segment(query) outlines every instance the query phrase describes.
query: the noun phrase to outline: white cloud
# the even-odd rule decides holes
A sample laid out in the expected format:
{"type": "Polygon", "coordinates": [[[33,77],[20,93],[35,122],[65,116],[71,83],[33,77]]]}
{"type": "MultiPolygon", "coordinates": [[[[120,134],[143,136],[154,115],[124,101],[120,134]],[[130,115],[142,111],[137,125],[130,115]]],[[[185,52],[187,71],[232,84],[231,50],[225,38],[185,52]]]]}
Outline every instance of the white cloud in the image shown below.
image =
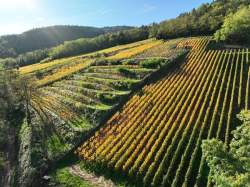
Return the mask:
{"type": "Polygon", "coordinates": [[[99,13],[101,15],[105,15],[113,12],[111,11],[113,10],[108,9],[106,10],[100,10],[99,13]]]}
{"type": "Polygon", "coordinates": [[[156,10],[158,8],[154,5],[148,4],[144,4],[142,8],[142,13],[146,13],[151,12],[156,10]]]}

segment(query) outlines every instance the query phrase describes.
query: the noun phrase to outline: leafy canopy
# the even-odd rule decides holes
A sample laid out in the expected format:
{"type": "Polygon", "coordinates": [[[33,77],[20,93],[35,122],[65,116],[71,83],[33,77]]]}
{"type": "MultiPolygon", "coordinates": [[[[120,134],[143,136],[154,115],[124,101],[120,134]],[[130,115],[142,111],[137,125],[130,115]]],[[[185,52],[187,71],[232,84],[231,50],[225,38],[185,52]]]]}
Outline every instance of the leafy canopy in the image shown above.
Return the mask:
{"type": "Polygon", "coordinates": [[[210,177],[215,184],[220,187],[239,187],[250,186],[250,126],[250,111],[242,111],[237,117],[244,123],[232,132],[233,138],[229,146],[229,151],[225,144],[221,141],[215,139],[207,140],[203,141],[202,146],[203,155],[208,163],[208,165],[210,168],[210,177]]]}
{"type": "Polygon", "coordinates": [[[241,44],[246,43],[250,44],[250,6],[248,7],[244,7],[239,10],[234,14],[230,14],[230,15],[226,17],[221,29],[219,30],[215,33],[215,37],[218,42],[220,40],[225,41],[231,43],[239,43],[241,44]]]}

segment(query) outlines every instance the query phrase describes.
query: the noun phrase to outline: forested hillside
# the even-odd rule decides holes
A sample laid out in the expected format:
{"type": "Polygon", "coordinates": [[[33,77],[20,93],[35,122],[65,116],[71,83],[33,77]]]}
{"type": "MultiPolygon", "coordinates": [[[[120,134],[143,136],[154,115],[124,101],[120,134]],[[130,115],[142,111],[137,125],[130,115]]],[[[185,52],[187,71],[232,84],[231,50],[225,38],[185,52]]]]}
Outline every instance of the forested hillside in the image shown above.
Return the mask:
{"type": "Polygon", "coordinates": [[[80,38],[91,38],[103,34],[110,32],[115,32],[130,29],[134,27],[125,26],[107,27],[99,28],[95,27],[79,26],[64,26],[53,26],[41,28],[33,29],[17,35],[12,35],[2,36],[0,39],[0,58],[8,57],[12,57],[17,55],[23,53],[40,49],[49,48],[60,44],[65,41],[74,40],[80,38]]]}
{"type": "Polygon", "coordinates": [[[225,17],[232,13],[234,13],[241,7],[246,6],[250,4],[250,0],[216,0],[211,3],[202,4],[199,8],[194,9],[190,12],[182,13],[176,18],[168,20],[163,21],[158,24],[153,24],[151,28],[151,36],[155,36],[159,38],[163,38],[166,39],[187,36],[191,36],[210,35],[214,34],[221,26],[223,24],[225,17]]]}

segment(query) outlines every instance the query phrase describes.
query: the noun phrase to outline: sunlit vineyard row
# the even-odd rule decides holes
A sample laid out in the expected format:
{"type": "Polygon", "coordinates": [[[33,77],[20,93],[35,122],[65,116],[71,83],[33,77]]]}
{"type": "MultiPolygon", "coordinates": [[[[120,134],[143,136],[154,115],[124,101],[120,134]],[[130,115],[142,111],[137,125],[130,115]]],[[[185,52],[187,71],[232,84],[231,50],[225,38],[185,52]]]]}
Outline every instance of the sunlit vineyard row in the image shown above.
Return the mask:
{"type": "MultiPolygon", "coordinates": [[[[108,61],[104,60],[100,60],[93,63],[87,68],[81,68],[85,64],[80,64],[79,72],[67,77],[59,81],[55,81],[54,78],[61,78],[57,75],[61,73],[64,77],[68,71],[71,74],[69,66],[65,71],[58,70],[59,73],[52,74],[48,79],[43,79],[38,81],[39,86],[40,86],[51,81],[55,82],[47,86],[42,86],[40,89],[42,93],[43,97],[57,101],[60,104],[50,110],[59,115],[61,110],[55,109],[59,107],[61,102],[62,107],[68,108],[76,114],[74,115],[69,115],[68,120],[72,119],[72,116],[83,116],[87,113],[92,113],[95,111],[101,114],[110,109],[116,104],[117,104],[122,97],[130,93],[132,87],[141,81],[145,77],[157,69],[151,68],[145,68],[140,65],[139,61],[131,60],[120,61],[116,60],[108,61]]],[[[73,66],[73,72],[78,66],[73,66]]],[[[95,113],[92,116],[97,117],[95,113]]]]}
{"type": "Polygon", "coordinates": [[[153,47],[159,45],[163,43],[163,41],[159,40],[154,40],[154,41],[141,45],[137,47],[127,49],[119,51],[119,52],[114,55],[113,55],[107,58],[110,59],[117,59],[115,60],[129,58],[133,56],[143,52],[144,51],[153,47]]]}
{"type": "Polygon", "coordinates": [[[210,185],[211,181],[208,181],[208,174],[209,170],[202,155],[200,147],[202,140],[216,137],[228,144],[231,138],[230,132],[235,129],[238,123],[235,115],[245,108],[249,110],[250,86],[249,49],[215,50],[206,50],[206,46],[210,43],[210,38],[194,39],[182,41],[176,46],[181,48],[191,47],[190,52],[181,66],[173,71],[168,72],[164,78],[154,83],[144,86],[142,93],[134,95],[124,106],[122,110],[117,112],[107,123],[82,145],[77,149],[76,153],[84,160],[91,163],[100,163],[115,172],[121,172],[142,185],[147,186],[197,186],[201,187],[210,185]]]}
{"type": "Polygon", "coordinates": [[[21,68],[20,72],[24,74],[31,73],[28,75],[37,79],[37,84],[39,87],[47,85],[60,80],[73,74],[83,70],[90,66],[94,62],[100,58],[105,59],[119,60],[125,58],[129,58],[132,56],[142,52],[154,46],[162,44],[164,42],[157,40],[148,40],[144,41],[135,43],[111,48],[100,51],[86,55],[58,60],[46,63],[42,63],[29,66],[21,68]],[[100,54],[105,54],[104,57],[100,54]]]}
{"type": "Polygon", "coordinates": [[[23,74],[25,74],[32,73],[36,71],[47,70],[55,69],[61,66],[68,65],[69,65],[73,62],[80,62],[84,59],[92,57],[94,57],[97,55],[113,55],[123,50],[127,50],[131,48],[139,47],[140,45],[144,45],[148,44],[152,42],[153,44],[155,41],[156,40],[149,39],[147,40],[146,40],[129,44],[117,46],[102,50],[99,51],[86,54],[72,57],[65,58],[54,60],[47,62],[42,63],[38,63],[26,66],[20,68],[20,72],[23,74]]]}
{"type": "MultiPolygon", "coordinates": [[[[128,47],[116,47],[121,50],[113,55],[122,54],[121,56],[126,57],[126,59],[111,59],[107,60],[106,58],[84,58],[80,61],[72,61],[71,64],[65,64],[52,70],[47,73],[41,78],[37,79],[36,84],[40,87],[39,90],[46,103],[43,103],[47,110],[55,114],[60,118],[67,120],[73,120],[84,117],[97,119],[114,106],[119,103],[120,99],[124,96],[128,95],[133,87],[147,76],[159,68],[160,67],[144,67],[139,63],[142,61],[130,58],[132,54],[130,50],[131,46],[140,46],[133,48],[133,55],[141,54],[145,53],[149,54],[154,46],[158,47],[164,46],[168,52],[164,57],[171,59],[175,58],[183,51],[179,49],[173,49],[168,46],[172,45],[172,42],[167,42],[151,40],[136,43],[139,45],[125,45],[128,47]],[[54,102],[46,102],[50,100],[54,102]]],[[[37,73],[44,70],[37,71],[37,73]]],[[[110,49],[106,49],[108,52],[110,49]]]]}
{"type": "MultiPolygon", "coordinates": [[[[167,65],[173,59],[177,58],[181,53],[176,53],[176,51],[183,51],[178,49],[173,53],[169,53],[166,59],[159,61],[150,61],[154,66],[150,62],[148,66],[143,65],[142,61],[134,59],[133,56],[147,51],[154,46],[167,45],[166,42],[153,39],[143,41],[121,46],[114,47],[93,53],[76,57],[66,58],[61,59],[29,66],[26,68],[20,68],[23,75],[31,78],[32,85],[31,92],[31,104],[34,111],[41,120],[55,124],[52,131],[48,134],[48,139],[44,143],[45,149],[51,157],[55,157],[66,150],[72,149],[73,145],[78,144],[81,138],[98,125],[105,119],[112,115],[115,110],[119,107],[119,104],[125,102],[130,94],[140,85],[154,73],[161,69],[161,65],[167,65]],[[118,54],[122,54],[122,58],[115,59],[109,58],[118,54]],[[161,64],[154,65],[155,62],[161,64]]],[[[185,49],[183,55],[187,54],[185,49]]]]}

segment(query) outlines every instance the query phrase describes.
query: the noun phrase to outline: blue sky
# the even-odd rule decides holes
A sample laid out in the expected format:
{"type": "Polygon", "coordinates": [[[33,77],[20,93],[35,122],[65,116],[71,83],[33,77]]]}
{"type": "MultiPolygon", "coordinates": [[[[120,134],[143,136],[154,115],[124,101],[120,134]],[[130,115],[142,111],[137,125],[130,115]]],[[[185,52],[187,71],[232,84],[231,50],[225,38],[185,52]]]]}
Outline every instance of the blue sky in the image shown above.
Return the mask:
{"type": "Polygon", "coordinates": [[[100,27],[103,26],[126,25],[137,26],[154,22],[159,22],[163,20],[173,18],[182,12],[189,11],[203,3],[210,2],[213,0],[192,0],[188,1],[178,0],[0,0],[0,35],[19,33],[34,28],[53,25],[73,25],[96,26],[100,27]]]}

